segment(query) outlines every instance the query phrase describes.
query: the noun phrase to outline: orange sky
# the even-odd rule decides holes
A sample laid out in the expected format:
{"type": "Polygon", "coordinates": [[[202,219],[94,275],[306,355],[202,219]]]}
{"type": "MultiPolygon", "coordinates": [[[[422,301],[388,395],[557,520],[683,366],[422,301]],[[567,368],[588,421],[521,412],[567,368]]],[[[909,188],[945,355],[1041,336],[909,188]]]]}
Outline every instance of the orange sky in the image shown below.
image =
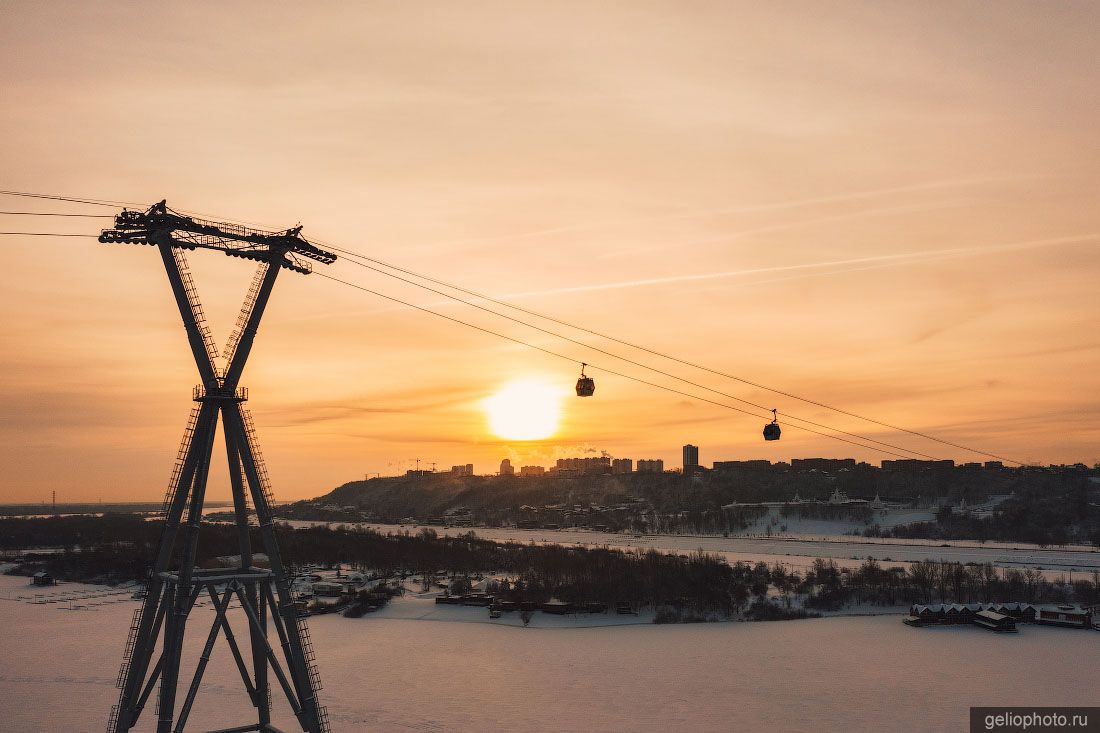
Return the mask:
{"type": "MultiPolygon", "coordinates": [[[[1099,297],[1100,63],[1094,44],[1100,9],[1090,4],[802,4],[625,2],[620,4],[410,3],[185,5],[7,4],[1,10],[0,188],[154,202],[245,220],[306,227],[303,233],[758,381],[1025,461],[1100,461],[1099,297]]],[[[570,387],[577,367],[312,276],[283,273],[244,378],[278,499],[309,497],[367,472],[404,470],[414,458],[489,472],[506,456],[518,465],[593,450],[678,464],[681,443],[698,443],[702,460],[846,455],[877,461],[885,456],[788,429],[777,445],[759,440],[761,421],[599,373],[596,398],[567,400],[560,437],[540,444],[510,444],[490,435],[479,402],[513,377],[541,377],[570,387]]],[[[120,499],[160,500],[197,378],[158,256],[152,250],[84,240],[0,237],[0,498],[10,501],[120,499]]],[[[219,343],[223,342],[252,271],[245,263],[198,252],[190,258],[219,343]]],[[[739,396],[945,458],[978,459],[667,363],[661,367],[739,396]]],[[[457,307],[432,307],[607,367],[644,376],[640,370],[457,307]]],[[[418,303],[438,304],[439,298],[339,261],[326,272],[418,303]]],[[[100,221],[2,216],[2,231],[96,231],[100,221]]],[[[1,210],[91,211],[95,208],[0,197],[1,210]]],[[[226,497],[225,469],[213,473],[210,497],[226,497]]]]}

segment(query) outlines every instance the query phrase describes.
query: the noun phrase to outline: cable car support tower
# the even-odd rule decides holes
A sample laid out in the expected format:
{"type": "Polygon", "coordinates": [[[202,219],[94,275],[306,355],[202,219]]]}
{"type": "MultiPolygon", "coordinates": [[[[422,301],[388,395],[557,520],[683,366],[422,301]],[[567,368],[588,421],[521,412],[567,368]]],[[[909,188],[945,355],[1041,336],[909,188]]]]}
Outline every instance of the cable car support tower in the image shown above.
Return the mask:
{"type": "Polygon", "coordinates": [[[171,210],[163,200],[146,211],[121,211],[113,228],[101,232],[99,242],[147,245],[159,250],[202,382],[192,392],[196,405],[190,416],[165,498],[163,528],[142,607],[135,612],[117,682],[122,692],[109,720],[108,733],[124,733],[134,728],[156,687],[156,732],[177,733],[184,730],[215,643],[223,636],[255,711],[255,722],[223,729],[219,732],[278,731],[271,723],[271,688],[274,683],[284,694],[303,732],[327,733],[327,714],[318,701],[319,682],[304,613],[296,607],[275,536],[269,482],[240,379],[277,276],[284,269],[309,275],[312,261],[330,265],[337,256],[303,240],[299,227],[277,233],[193,218],[171,210]],[[204,248],[260,263],[221,362],[218,357],[184,253],[204,248]],[[194,567],[210,460],[219,421],[222,425],[232,492],[240,560],[235,567],[209,570],[194,567]],[[211,602],[215,616],[182,701],[178,696],[185,632],[191,610],[200,598],[211,602]],[[268,569],[254,565],[247,502],[255,508],[261,549],[270,561],[268,569]],[[230,625],[230,604],[238,604],[247,620],[249,643],[244,652],[230,625]]]}

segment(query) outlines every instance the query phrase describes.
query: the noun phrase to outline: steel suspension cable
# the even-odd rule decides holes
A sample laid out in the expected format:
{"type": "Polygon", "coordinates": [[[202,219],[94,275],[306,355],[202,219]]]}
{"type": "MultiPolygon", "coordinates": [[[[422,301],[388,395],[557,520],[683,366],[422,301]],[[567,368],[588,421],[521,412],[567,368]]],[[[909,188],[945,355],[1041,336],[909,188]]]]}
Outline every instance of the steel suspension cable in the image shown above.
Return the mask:
{"type": "MultiPolygon", "coordinates": [[[[689,385],[767,412],[772,409],[765,406],[684,378],[674,374],[587,343],[469,301],[364,263],[353,260],[347,260],[353,264],[425,290],[548,335],[574,344],[689,385]]],[[[928,459],[936,460],[934,456],[858,434],[784,412],[783,414],[788,421],[796,421],[903,452],[928,459]]]]}
{"type": "Polygon", "coordinates": [[[53,194],[46,194],[6,190],[0,190],[0,195],[60,201],[112,207],[123,206],[136,206],[141,207],[144,205],[131,202],[117,201],[102,199],[72,197],[53,194]]]}
{"type": "Polygon", "coordinates": [[[40,232],[27,232],[5,231],[0,231],[0,235],[9,236],[41,236],[64,237],[98,238],[99,235],[78,233],[62,233],[40,232]]]}
{"type": "Polygon", "coordinates": [[[44,216],[59,217],[96,218],[114,218],[114,214],[90,214],[68,213],[40,212],[14,211],[0,211],[0,215],[44,216]]]}
{"type": "MultiPolygon", "coordinates": [[[[902,447],[783,413],[792,427],[824,437],[830,438],[869,450],[881,452],[900,458],[909,458],[913,455],[931,457],[902,447]],[[839,435],[819,431],[797,423],[804,423],[833,431],[839,435]],[[869,445],[840,437],[845,435],[875,444],[869,445]],[[908,456],[894,451],[905,451],[908,456]]],[[[768,412],[768,408],[708,387],[584,343],[483,307],[431,289],[427,289],[492,314],[496,315],[555,337],[560,338],[665,376],[768,412]]],[[[313,273],[391,301],[513,342],[574,363],[580,363],[579,359],[440,313],[320,272],[313,273]]],[[[588,363],[590,367],[606,373],[697,400],[736,411],[753,417],[767,419],[768,415],[760,415],[750,411],[603,367],[588,363]]],[[[42,232],[0,232],[0,235],[74,237],[94,238],[98,235],[42,232]]],[[[423,288],[427,287],[401,278],[396,278],[423,288]]]]}
{"type": "MultiPolygon", "coordinates": [[[[573,363],[579,363],[581,360],[493,330],[433,310],[324,273],[315,271],[313,274],[399,304],[512,342],[573,363]]],[[[603,372],[672,393],[758,418],[768,418],[740,408],[634,376],[588,363],[588,366],[603,372]]],[[[821,436],[873,451],[884,453],[905,459],[909,456],[870,446],[832,434],[822,432],[793,423],[792,427],[821,436]]]]}
{"type": "Polygon", "coordinates": [[[882,421],[731,374],[727,373],[637,344],[582,326],[529,309],[444,281],[440,280],[349,250],[318,240],[322,244],[340,253],[365,260],[478,298],[505,307],[580,331],[690,367],[776,394],[819,407],[890,429],[977,454],[1012,463],[1023,465],[1020,461],[937,437],[929,434],[882,421]]]}
{"type": "MultiPolygon", "coordinates": [[[[889,423],[721,371],[637,344],[520,306],[368,256],[321,240],[314,240],[340,253],[365,260],[402,273],[458,291],[489,302],[571,328],[662,358],[725,378],[874,424],[969,452],[1016,464],[1023,465],[1020,461],[951,441],[929,434],[889,423]]],[[[0,194],[105,206],[145,206],[137,203],[102,199],[71,197],[59,195],[0,190],[0,194]]],[[[638,363],[554,333],[545,331],[555,336],[632,363],[638,363]]],[[[642,364],[646,368],[692,385],[695,383],[642,364]]],[[[881,442],[824,425],[825,428],[877,443],[881,442]]],[[[754,406],[755,404],[704,386],[702,388],[754,406]]],[[[48,236],[43,234],[23,232],[0,232],[2,234],[37,236],[48,236]]],[[[898,448],[913,454],[930,458],[927,454],[904,448],[898,448]]],[[[439,293],[444,296],[478,307],[448,294],[439,293]]],[[[801,418],[792,418],[812,424],[821,425],[801,418]]],[[[513,319],[537,330],[537,326],[513,319]]],[[[490,310],[500,317],[508,317],[490,310]]],[[[64,234],[56,236],[82,236],[64,234]]],[[[188,214],[202,215],[187,211],[188,214]]]]}

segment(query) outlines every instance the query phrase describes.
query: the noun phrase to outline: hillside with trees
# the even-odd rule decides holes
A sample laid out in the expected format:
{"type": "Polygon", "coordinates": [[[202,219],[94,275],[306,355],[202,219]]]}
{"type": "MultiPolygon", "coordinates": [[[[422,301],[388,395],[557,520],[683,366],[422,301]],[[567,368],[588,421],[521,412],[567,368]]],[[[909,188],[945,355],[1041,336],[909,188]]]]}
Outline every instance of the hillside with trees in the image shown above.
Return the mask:
{"type": "Polygon", "coordinates": [[[678,472],[609,474],[514,476],[476,476],[428,473],[349,482],[318,498],[281,506],[278,515],[290,519],[468,524],[472,526],[584,526],[612,531],[655,531],[707,533],[731,532],[749,526],[762,511],[744,504],[787,501],[796,495],[806,502],[825,502],[837,491],[851,499],[868,501],[876,497],[899,505],[953,507],[980,504],[995,496],[1005,498],[991,516],[979,516],[942,508],[935,521],[880,530],[865,503],[838,506],[808,503],[783,509],[785,516],[843,519],[866,525],[867,536],[886,534],[897,537],[1022,541],[1048,545],[1073,542],[1100,546],[1100,484],[1097,470],[1083,466],[1003,468],[972,465],[911,470],[886,470],[863,464],[835,471],[793,469],[785,463],[725,470],[699,471],[689,476],[678,472]]]}

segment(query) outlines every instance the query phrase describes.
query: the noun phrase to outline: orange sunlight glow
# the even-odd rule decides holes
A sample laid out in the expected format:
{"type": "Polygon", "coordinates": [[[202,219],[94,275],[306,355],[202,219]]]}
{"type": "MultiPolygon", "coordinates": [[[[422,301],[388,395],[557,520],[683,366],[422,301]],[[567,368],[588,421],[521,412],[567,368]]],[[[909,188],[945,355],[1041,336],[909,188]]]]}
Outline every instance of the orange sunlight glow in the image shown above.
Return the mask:
{"type": "Polygon", "coordinates": [[[536,379],[522,379],[510,382],[501,387],[495,394],[484,400],[483,404],[492,432],[502,438],[510,440],[538,440],[551,437],[557,431],[561,417],[562,389],[536,379]]]}

